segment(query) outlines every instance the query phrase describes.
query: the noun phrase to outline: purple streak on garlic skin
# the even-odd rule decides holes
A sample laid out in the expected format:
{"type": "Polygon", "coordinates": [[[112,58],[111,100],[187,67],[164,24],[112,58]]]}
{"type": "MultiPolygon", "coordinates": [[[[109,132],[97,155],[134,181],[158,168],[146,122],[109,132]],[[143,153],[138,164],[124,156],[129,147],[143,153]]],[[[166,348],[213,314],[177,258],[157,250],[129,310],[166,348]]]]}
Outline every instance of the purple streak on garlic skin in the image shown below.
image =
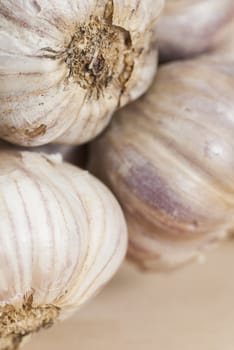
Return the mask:
{"type": "MultiPolygon", "coordinates": [[[[179,201],[178,193],[177,195],[157,172],[157,168],[155,168],[147,161],[139,166],[138,163],[140,156],[137,152],[132,149],[127,148],[125,156],[132,160],[135,159],[135,163],[129,170],[129,174],[125,179],[126,185],[135,195],[143,200],[146,204],[150,206],[155,210],[159,212],[164,212],[172,216],[178,217],[182,218],[188,216],[188,208],[185,207],[183,203],[179,201]]],[[[142,163],[142,160],[139,162],[142,163]]]]}
{"type": "Polygon", "coordinates": [[[161,67],[153,85],[148,93],[135,103],[118,112],[107,131],[91,145],[90,169],[108,184],[119,200],[125,212],[129,230],[129,257],[143,268],[152,269],[167,269],[182,265],[188,261],[198,258],[211,246],[227,235],[234,226],[234,147],[233,139],[234,127],[234,81],[233,77],[234,67],[233,62],[207,56],[199,59],[169,64],[161,67]]]}

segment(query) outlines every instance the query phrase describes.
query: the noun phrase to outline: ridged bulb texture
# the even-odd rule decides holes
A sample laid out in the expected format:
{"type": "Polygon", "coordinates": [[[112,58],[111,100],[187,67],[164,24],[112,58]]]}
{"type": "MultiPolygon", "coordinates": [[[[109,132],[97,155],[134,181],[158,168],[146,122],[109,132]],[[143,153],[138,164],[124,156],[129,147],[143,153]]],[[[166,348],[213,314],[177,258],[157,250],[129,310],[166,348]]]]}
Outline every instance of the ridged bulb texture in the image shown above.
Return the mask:
{"type": "Polygon", "coordinates": [[[83,305],[101,289],[115,273],[125,256],[127,243],[126,224],[121,210],[115,198],[105,186],[86,171],[61,161],[61,155],[49,155],[26,152],[5,152],[0,152],[0,206],[1,210],[0,229],[0,349],[15,349],[27,334],[52,325],[55,320],[62,320],[83,305]]]}
{"type": "Polygon", "coordinates": [[[234,21],[234,0],[167,0],[163,14],[160,19],[157,26],[158,44],[160,55],[160,61],[171,61],[177,59],[186,58],[190,57],[214,50],[221,44],[228,34],[228,27],[230,23],[234,21]]]}
{"type": "Polygon", "coordinates": [[[175,268],[193,260],[202,260],[207,249],[226,236],[234,226],[234,102],[234,63],[203,58],[184,62],[171,63],[161,67],[150,91],[138,101],[118,112],[107,132],[93,143],[91,150],[90,169],[108,184],[119,200],[125,212],[129,230],[129,257],[141,267],[147,269],[166,269],[175,268]]]}
{"type": "Polygon", "coordinates": [[[11,142],[25,146],[42,145],[53,141],[71,144],[80,144],[90,140],[104,129],[116,109],[137,98],[148,88],[156,71],[157,61],[154,32],[155,26],[165,0],[53,0],[1,0],[0,5],[0,21],[1,25],[0,40],[0,137],[11,142]]]}

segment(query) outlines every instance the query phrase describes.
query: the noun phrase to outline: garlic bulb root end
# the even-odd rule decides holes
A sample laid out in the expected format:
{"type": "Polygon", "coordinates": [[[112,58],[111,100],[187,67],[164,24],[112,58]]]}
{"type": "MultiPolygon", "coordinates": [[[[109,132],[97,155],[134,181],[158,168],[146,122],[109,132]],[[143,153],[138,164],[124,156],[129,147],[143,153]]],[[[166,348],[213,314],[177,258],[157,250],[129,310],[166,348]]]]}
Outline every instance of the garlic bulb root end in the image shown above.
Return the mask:
{"type": "Polygon", "coordinates": [[[8,304],[4,306],[0,306],[0,350],[15,350],[19,347],[23,340],[31,334],[37,332],[41,329],[46,329],[52,326],[54,322],[57,318],[59,314],[59,308],[53,305],[45,305],[33,306],[33,294],[32,294],[26,298],[24,303],[22,306],[18,307],[8,304]]]}
{"type": "Polygon", "coordinates": [[[87,91],[88,98],[92,97],[98,100],[101,96],[104,90],[114,78],[117,78],[120,88],[120,93],[124,92],[125,86],[131,75],[134,65],[134,57],[131,47],[132,45],[130,32],[121,27],[117,26],[112,23],[113,12],[114,8],[113,1],[108,1],[105,7],[103,17],[92,15],[86,23],[80,24],[76,27],[69,43],[64,51],[58,52],[49,47],[42,50],[47,52],[46,57],[57,60],[60,59],[66,63],[68,69],[67,82],[77,83],[83,89],[87,91]]]}

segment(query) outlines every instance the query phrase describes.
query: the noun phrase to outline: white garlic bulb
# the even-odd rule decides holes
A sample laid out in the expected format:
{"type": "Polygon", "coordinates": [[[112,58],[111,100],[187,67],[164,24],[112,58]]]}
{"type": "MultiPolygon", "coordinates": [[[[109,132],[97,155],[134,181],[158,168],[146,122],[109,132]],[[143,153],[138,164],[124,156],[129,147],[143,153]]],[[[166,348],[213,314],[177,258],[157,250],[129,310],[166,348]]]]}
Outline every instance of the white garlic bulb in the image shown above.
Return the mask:
{"type": "Polygon", "coordinates": [[[11,142],[27,146],[44,144],[55,140],[62,143],[79,144],[88,141],[100,132],[107,124],[113,112],[119,107],[136,98],[146,90],[151,82],[156,69],[157,54],[153,41],[155,24],[163,6],[164,0],[52,0],[0,0],[0,21],[1,25],[0,40],[0,137],[11,142]]]}
{"type": "Polygon", "coordinates": [[[27,152],[0,152],[0,209],[1,213],[0,222],[0,349],[15,349],[26,335],[32,332],[51,325],[57,319],[62,319],[78,308],[98,291],[111,277],[117,269],[125,256],[127,241],[125,221],[118,203],[108,189],[87,172],[68,164],[62,162],[59,155],[51,156],[27,152]]]}
{"type": "Polygon", "coordinates": [[[225,38],[228,32],[228,27],[231,22],[234,21],[234,0],[167,0],[163,15],[161,17],[158,23],[157,30],[160,59],[162,61],[169,61],[194,56],[205,52],[209,52],[215,49],[225,38]]]}

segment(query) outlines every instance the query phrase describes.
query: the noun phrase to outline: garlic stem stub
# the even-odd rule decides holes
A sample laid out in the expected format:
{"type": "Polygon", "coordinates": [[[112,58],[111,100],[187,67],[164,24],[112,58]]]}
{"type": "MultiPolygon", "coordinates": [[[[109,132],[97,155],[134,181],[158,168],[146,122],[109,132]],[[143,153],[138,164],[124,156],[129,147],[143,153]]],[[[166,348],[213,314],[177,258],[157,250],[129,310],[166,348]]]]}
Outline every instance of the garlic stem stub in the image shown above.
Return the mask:
{"type": "Polygon", "coordinates": [[[151,83],[157,67],[157,54],[154,42],[154,29],[165,0],[56,0],[52,1],[42,0],[0,0],[0,21],[1,25],[0,42],[0,137],[10,142],[25,146],[42,145],[53,141],[70,144],[81,144],[93,138],[105,128],[115,110],[143,94],[151,83]]]}
{"type": "Polygon", "coordinates": [[[0,204],[1,208],[0,227],[0,350],[7,350],[17,349],[23,339],[31,333],[50,326],[57,320],[62,320],[80,307],[103,287],[117,270],[125,256],[127,243],[126,224],[121,210],[115,198],[105,186],[86,171],[61,161],[61,155],[49,155],[26,152],[4,152],[0,151],[0,204]]]}
{"type": "Polygon", "coordinates": [[[89,168],[109,186],[118,198],[124,210],[128,225],[129,235],[129,257],[144,269],[171,269],[203,256],[204,252],[225,236],[234,226],[234,140],[234,62],[221,60],[212,61],[208,57],[184,62],[177,62],[161,66],[153,86],[142,98],[118,112],[107,131],[91,144],[89,168]]]}
{"type": "Polygon", "coordinates": [[[191,57],[207,52],[215,50],[222,42],[228,34],[228,27],[230,23],[234,21],[234,4],[233,0],[167,0],[163,14],[160,19],[157,26],[157,30],[159,53],[160,61],[164,62],[191,57]]]}

